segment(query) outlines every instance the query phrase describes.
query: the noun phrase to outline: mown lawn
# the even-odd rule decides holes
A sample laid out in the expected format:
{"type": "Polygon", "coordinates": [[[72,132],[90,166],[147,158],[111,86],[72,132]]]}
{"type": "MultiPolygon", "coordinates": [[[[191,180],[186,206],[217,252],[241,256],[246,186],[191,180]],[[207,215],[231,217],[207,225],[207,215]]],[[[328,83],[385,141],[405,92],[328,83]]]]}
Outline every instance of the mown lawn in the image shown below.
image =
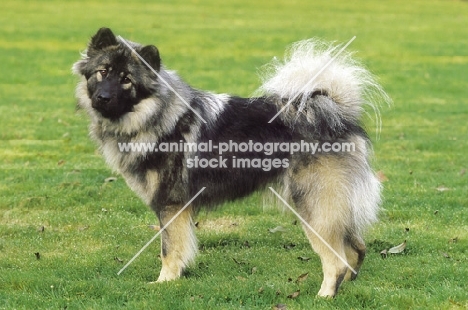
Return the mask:
{"type": "Polygon", "coordinates": [[[240,309],[271,309],[280,304],[290,309],[468,309],[468,92],[467,88],[468,54],[467,30],[468,1],[326,1],[175,1],[8,1],[3,1],[0,19],[0,309],[240,309]],[[263,207],[261,194],[198,217],[199,256],[184,278],[170,283],[151,285],[159,271],[159,241],[154,242],[120,277],[116,272],[156,233],[147,226],[156,224],[155,216],[128,188],[119,176],[115,182],[104,182],[107,177],[115,176],[106,166],[87,135],[87,118],[75,110],[74,89],[76,81],[69,70],[91,36],[100,26],[107,26],[127,39],[157,45],[166,66],[177,71],[194,87],[246,96],[252,94],[259,85],[258,70],[275,56],[282,57],[285,47],[295,41],[315,37],[344,43],[356,34],[356,39],[349,48],[376,74],[394,102],[392,107],[382,107],[382,131],[377,135],[372,119],[365,120],[374,144],[374,167],[384,182],[384,200],[379,222],[367,232],[368,255],[358,281],[343,284],[337,297],[332,300],[316,299],[322,278],[320,264],[293,216],[263,207]],[[382,258],[380,252],[404,241],[408,242],[405,251],[382,258]],[[285,231],[272,233],[268,230],[279,226],[285,231]]]}

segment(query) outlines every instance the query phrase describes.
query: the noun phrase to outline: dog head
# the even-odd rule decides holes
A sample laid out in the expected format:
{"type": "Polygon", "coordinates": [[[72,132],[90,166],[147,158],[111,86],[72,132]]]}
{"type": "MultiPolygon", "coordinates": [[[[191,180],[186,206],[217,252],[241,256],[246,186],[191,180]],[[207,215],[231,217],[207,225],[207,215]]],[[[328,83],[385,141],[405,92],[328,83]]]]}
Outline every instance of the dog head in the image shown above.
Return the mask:
{"type": "Polygon", "coordinates": [[[84,57],[73,66],[73,72],[86,78],[87,92],[92,108],[105,118],[115,120],[132,111],[138,103],[156,93],[158,85],[156,76],[152,70],[160,71],[161,61],[158,49],[152,45],[144,46],[134,43],[130,43],[134,49],[147,63],[142,62],[136,55],[115,36],[109,28],[102,28],[92,37],[84,57]],[[151,65],[150,69],[147,64],[151,65]]]}

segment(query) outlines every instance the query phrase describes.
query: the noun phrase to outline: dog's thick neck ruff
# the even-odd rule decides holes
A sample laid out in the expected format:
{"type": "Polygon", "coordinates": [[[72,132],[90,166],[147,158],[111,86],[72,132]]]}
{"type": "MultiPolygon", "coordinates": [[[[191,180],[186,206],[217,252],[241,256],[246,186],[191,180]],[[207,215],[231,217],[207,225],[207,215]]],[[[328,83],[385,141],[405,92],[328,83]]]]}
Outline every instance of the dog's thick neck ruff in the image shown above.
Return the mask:
{"type": "MultiPolygon", "coordinates": [[[[159,281],[176,279],[194,257],[196,250],[196,240],[193,231],[192,214],[202,207],[214,206],[246,196],[271,184],[280,184],[293,202],[298,212],[354,269],[358,270],[364,258],[365,246],[361,236],[362,230],[375,220],[380,199],[380,186],[368,163],[369,138],[360,124],[364,106],[371,105],[376,112],[379,100],[386,101],[387,97],[370,73],[352,59],[348,52],[336,56],[336,47],[314,40],[303,41],[292,46],[283,62],[276,60],[266,67],[263,83],[256,98],[242,98],[224,94],[219,95],[191,88],[174,72],[166,69],[155,46],[129,42],[131,50],[107,28],[102,28],[92,37],[85,55],[73,65],[73,72],[80,77],[76,92],[79,107],[87,112],[91,120],[90,135],[98,144],[106,162],[126,179],[128,185],[155,211],[163,225],[202,187],[206,188],[180,217],[162,235],[162,269],[159,281]],[[192,145],[250,144],[251,148],[245,151],[234,149],[222,153],[215,148],[208,151],[192,148],[168,152],[154,150],[158,147],[171,144],[192,145]],[[346,143],[354,145],[352,151],[341,151],[293,152],[283,150],[277,146],[311,142],[322,147],[346,143]],[[260,152],[252,149],[253,144],[276,146],[273,152],[260,152]],[[139,149],[127,149],[128,145],[139,145],[139,149]],[[138,53],[145,62],[138,57],[133,53],[138,53]]],[[[343,278],[354,278],[343,261],[337,258],[306,228],[306,234],[323,263],[324,280],[318,295],[334,296],[343,278]]]]}

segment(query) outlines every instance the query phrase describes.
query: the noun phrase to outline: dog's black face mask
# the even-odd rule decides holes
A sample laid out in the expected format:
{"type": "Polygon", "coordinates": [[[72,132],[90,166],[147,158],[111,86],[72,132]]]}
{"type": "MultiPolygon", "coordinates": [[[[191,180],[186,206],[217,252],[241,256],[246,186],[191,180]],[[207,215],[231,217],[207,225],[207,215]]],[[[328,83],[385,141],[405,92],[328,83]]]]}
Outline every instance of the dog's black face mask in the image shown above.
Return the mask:
{"type": "MultiPolygon", "coordinates": [[[[92,107],[104,117],[112,120],[116,120],[128,113],[133,111],[135,105],[152,94],[156,93],[154,88],[157,88],[157,78],[153,71],[149,68],[134,55],[130,49],[119,42],[109,28],[101,28],[92,38],[87,51],[87,60],[81,64],[79,68],[80,72],[86,77],[87,81],[88,95],[92,103],[92,107]]],[[[151,45],[146,47],[136,46],[135,50],[154,70],[159,71],[161,62],[157,48],[151,45]]]]}
{"type": "Polygon", "coordinates": [[[90,79],[88,79],[88,89],[92,102],[92,107],[96,110],[101,113],[104,118],[116,119],[133,110],[133,106],[138,102],[133,90],[132,82],[130,77],[118,72],[115,68],[109,66],[108,68],[103,68],[97,69],[92,83],[90,83],[90,79]]]}

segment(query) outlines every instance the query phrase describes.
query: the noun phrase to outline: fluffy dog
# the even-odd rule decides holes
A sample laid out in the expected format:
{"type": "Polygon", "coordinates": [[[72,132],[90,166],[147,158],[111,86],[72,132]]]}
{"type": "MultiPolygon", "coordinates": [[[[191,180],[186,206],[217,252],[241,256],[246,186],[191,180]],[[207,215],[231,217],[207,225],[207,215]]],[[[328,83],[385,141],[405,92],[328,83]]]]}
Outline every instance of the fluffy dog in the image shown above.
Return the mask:
{"type": "Polygon", "coordinates": [[[309,40],[294,44],[283,61],[274,60],[266,72],[260,95],[254,98],[243,98],[197,90],[188,85],[174,72],[162,65],[158,49],[154,46],[128,43],[107,28],[101,28],[92,38],[82,58],[73,65],[73,72],[80,77],[76,92],[78,107],[84,109],[91,119],[90,133],[110,167],[122,174],[128,184],[155,212],[163,228],[197,192],[205,188],[199,195],[161,234],[161,250],[162,268],[157,282],[178,279],[197,253],[197,245],[192,217],[202,207],[208,207],[243,197],[269,186],[283,186],[285,198],[294,202],[295,210],[307,224],[302,225],[312,246],[321,259],[324,277],[318,296],[334,296],[344,278],[354,279],[364,260],[366,249],[362,236],[363,228],[375,221],[380,201],[380,185],[369,165],[370,141],[360,122],[364,104],[376,107],[379,99],[386,100],[386,96],[371,74],[350,57],[349,53],[337,53],[337,48],[319,41],[309,40]]]}

